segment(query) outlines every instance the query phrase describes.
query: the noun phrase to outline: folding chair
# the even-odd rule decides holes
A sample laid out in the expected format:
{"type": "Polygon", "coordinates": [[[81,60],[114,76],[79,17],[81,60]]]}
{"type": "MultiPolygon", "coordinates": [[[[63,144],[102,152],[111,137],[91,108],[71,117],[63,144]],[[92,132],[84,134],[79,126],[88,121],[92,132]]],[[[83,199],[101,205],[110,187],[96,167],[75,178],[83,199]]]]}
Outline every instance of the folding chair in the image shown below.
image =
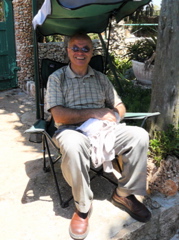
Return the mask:
{"type": "MultiPolygon", "coordinates": [[[[47,167],[47,162],[46,153],[47,151],[50,168],[52,172],[56,187],[60,202],[61,207],[66,207],[69,205],[69,201],[73,198],[71,197],[69,198],[65,201],[63,200],[55,171],[54,165],[58,162],[61,157],[60,150],[54,143],[52,139],[52,137],[56,130],[53,118],[49,120],[45,120],[44,117],[44,90],[47,86],[47,83],[49,75],[53,73],[56,70],[68,64],[59,62],[49,59],[42,59],[41,64],[41,70],[40,93],[40,105],[41,119],[36,122],[31,128],[26,130],[25,132],[30,134],[29,141],[37,143],[42,143],[43,161],[43,169],[46,173],[47,172],[49,171],[49,167],[47,167]],[[58,155],[54,160],[51,155],[50,146],[49,148],[49,143],[55,148],[58,153],[58,155]]],[[[89,64],[91,67],[99,71],[103,72],[104,70],[104,65],[103,56],[99,55],[95,55],[97,56],[93,56],[89,64]]]]}
{"type": "MultiPolygon", "coordinates": [[[[69,202],[72,198],[72,195],[66,200],[63,199],[60,188],[55,171],[55,165],[61,157],[60,150],[55,144],[52,139],[52,137],[56,129],[54,126],[54,122],[52,117],[49,121],[44,119],[44,88],[46,88],[49,75],[56,70],[68,64],[58,62],[48,59],[43,59],[41,65],[41,83],[40,85],[41,89],[41,104],[40,102],[41,110],[41,119],[36,122],[33,126],[25,131],[26,133],[30,133],[29,141],[37,143],[42,143],[43,159],[43,169],[45,172],[49,171],[49,167],[47,167],[46,151],[47,153],[50,167],[55,183],[60,202],[60,204],[63,208],[68,206],[69,202]],[[54,160],[52,156],[50,150],[49,143],[54,147],[58,154],[58,155],[54,160]]],[[[143,119],[142,127],[147,118],[159,115],[159,113],[126,113],[125,120],[134,119],[143,119]]],[[[90,64],[91,67],[99,71],[103,72],[104,68],[103,62],[103,58],[100,54],[92,58],[90,64]]],[[[98,175],[103,177],[112,183],[117,185],[115,181],[103,174],[103,168],[96,170],[93,168],[90,169],[98,175]]],[[[115,163],[120,172],[121,170],[121,166],[117,158],[115,158],[115,163]]],[[[93,176],[91,180],[95,177],[93,176]]]]}

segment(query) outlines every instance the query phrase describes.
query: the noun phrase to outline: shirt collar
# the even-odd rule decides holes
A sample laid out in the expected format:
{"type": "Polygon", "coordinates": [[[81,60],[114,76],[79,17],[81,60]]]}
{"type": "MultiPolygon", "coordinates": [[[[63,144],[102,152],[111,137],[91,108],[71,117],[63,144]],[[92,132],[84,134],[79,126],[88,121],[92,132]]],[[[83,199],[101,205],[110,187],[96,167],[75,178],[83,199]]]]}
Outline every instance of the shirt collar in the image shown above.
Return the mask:
{"type": "Polygon", "coordinates": [[[94,70],[88,65],[88,71],[86,75],[82,77],[80,75],[76,74],[71,70],[70,65],[70,63],[67,67],[66,73],[68,78],[87,78],[91,76],[92,76],[96,75],[94,74],[94,70]]]}

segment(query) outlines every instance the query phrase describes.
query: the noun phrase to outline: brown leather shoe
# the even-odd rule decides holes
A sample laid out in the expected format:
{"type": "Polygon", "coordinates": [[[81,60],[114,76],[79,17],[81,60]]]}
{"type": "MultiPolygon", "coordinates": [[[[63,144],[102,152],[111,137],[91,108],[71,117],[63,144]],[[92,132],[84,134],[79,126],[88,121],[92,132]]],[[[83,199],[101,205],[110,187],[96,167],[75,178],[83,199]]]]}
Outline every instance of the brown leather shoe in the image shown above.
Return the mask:
{"type": "Polygon", "coordinates": [[[150,212],[145,206],[145,205],[138,201],[134,195],[131,195],[126,197],[122,197],[117,195],[116,190],[113,194],[111,201],[114,205],[121,209],[125,211],[132,217],[137,220],[141,222],[145,222],[149,221],[151,217],[151,213],[150,212]]]}
{"type": "Polygon", "coordinates": [[[92,209],[90,208],[89,212],[86,214],[82,213],[78,211],[75,212],[72,217],[70,225],[69,232],[71,237],[76,240],[79,239],[85,239],[88,234],[89,228],[89,223],[88,225],[89,218],[91,214],[92,209]]]}

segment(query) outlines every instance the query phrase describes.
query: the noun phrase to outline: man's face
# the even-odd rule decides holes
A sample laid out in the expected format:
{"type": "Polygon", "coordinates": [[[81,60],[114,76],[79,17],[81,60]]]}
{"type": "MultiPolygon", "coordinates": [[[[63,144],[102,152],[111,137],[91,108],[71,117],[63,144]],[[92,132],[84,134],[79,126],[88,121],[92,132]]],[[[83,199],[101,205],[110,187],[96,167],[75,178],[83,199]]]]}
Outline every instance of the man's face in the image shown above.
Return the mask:
{"type": "Polygon", "coordinates": [[[93,49],[92,48],[92,44],[89,40],[83,39],[75,39],[70,42],[67,49],[69,58],[71,63],[71,67],[73,68],[77,68],[82,67],[87,68],[88,64],[89,63],[92,56],[93,49]]]}

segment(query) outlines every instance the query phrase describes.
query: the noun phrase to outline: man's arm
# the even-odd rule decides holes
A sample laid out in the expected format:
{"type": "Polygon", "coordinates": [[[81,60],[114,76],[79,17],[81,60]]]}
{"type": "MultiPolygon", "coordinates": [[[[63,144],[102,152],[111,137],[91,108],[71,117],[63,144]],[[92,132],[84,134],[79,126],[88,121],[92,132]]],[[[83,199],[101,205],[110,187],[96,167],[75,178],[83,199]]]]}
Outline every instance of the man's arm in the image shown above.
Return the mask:
{"type": "Polygon", "coordinates": [[[81,123],[89,119],[90,118],[95,118],[101,120],[116,121],[115,111],[119,113],[121,119],[123,117],[125,113],[125,108],[123,104],[118,104],[114,109],[114,110],[107,108],[101,108],[79,109],[81,110],[77,109],[66,108],[61,106],[57,106],[50,109],[52,110],[50,110],[55,122],[57,123],[68,124],[76,124],[81,123]]]}
{"type": "Polygon", "coordinates": [[[117,105],[114,109],[114,111],[115,111],[119,114],[121,121],[124,117],[126,112],[126,109],[123,103],[121,103],[117,105]]]}

